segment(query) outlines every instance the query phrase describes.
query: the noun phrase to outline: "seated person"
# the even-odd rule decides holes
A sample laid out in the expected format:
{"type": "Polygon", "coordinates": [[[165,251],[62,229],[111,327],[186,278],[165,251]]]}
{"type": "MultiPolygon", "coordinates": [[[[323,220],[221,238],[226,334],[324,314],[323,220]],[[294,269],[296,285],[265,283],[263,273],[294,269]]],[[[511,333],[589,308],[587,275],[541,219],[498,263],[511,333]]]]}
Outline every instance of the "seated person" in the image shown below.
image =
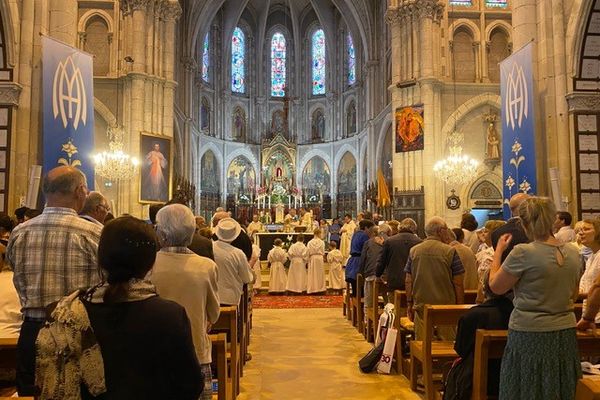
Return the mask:
{"type": "Polygon", "coordinates": [[[183,307],[176,303],[159,297],[153,285],[144,278],[153,266],[156,256],[156,236],[151,226],[138,219],[128,216],[115,219],[105,226],[99,241],[98,262],[107,280],[83,292],[77,291],[61,300],[52,313],[53,323],[41,330],[37,342],[38,347],[36,381],[41,390],[41,398],[124,399],[180,399],[197,400],[202,392],[204,382],[192,339],[190,322],[183,307]],[[57,352],[64,352],[65,356],[61,358],[56,357],[57,352]]]}
{"type": "MultiPolygon", "coordinates": [[[[454,365],[451,372],[456,380],[451,384],[452,378],[449,373],[444,399],[456,399],[471,398],[473,369],[476,333],[477,329],[498,330],[508,330],[508,322],[513,309],[512,299],[514,295],[512,291],[500,296],[493,293],[489,286],[489,269],[484,272],[483,283],[484,302],[472,308],[459,320],[457,334],[454,348],[460,358],[454,365]]],[[[501,359],[489,361],[488,368],[488,395],[498,396],[499,389],[500,369],[501,359]]]]}

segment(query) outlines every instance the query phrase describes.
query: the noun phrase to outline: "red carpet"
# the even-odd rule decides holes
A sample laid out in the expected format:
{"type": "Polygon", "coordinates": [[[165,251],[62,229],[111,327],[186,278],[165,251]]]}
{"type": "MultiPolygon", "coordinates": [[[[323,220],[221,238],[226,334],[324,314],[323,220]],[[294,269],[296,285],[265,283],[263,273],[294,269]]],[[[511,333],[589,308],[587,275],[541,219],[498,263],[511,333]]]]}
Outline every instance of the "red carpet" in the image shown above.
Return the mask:
{"type": "Polygon", "coordinates": [[[253,308],[274,309],[301,308],[341,308],[343,303],[343,299],[341,295],[295,295],[291,296],[281,295],[276,295],[260,294],[253,297],[253,308]]]}

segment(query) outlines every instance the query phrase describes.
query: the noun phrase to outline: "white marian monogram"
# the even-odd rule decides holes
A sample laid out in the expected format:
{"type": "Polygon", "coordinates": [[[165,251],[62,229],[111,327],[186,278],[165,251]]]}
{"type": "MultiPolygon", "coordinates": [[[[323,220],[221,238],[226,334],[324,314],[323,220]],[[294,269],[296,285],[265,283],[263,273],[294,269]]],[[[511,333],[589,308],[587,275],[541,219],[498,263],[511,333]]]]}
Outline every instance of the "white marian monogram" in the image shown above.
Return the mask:
{"type": "Polygon", "coordinates": [[[505,105],[506,123],[511,126],[514,131],[515,127],[515,121],[520,129],[524,118],[528,118],[528,97],[529,95],[525,75],[521,66],[516,63],[514,63],[506,81],[506,92],[505,105]]]}
{"type": "Polygon", "coordinates": [[[64,61],[60,61],[54,74],[52,100],[53,114],[55,119],[60,115],[64,129],[66,128],[69,120],[71,120],[74,128],[77,129],[81,121],[85,126],[87,119],[87,103],[86,90],[80,69],[74,63],[70,55],[64,61]]]}

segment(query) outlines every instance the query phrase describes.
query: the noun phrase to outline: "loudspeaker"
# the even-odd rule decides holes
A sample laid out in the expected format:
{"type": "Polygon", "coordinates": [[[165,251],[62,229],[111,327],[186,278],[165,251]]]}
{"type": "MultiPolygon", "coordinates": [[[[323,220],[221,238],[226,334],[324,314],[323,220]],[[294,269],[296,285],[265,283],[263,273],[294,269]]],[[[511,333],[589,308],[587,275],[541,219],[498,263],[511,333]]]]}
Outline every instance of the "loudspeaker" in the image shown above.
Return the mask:
{"type": "Polygon", "coordinates": [[[38,165],[31,165],[29,171],[29,181],[26,199],[25,206],[32,209],[37,209],[37,202],[39,193],[40,183],[41,178],[42,166],[38,165]]]}

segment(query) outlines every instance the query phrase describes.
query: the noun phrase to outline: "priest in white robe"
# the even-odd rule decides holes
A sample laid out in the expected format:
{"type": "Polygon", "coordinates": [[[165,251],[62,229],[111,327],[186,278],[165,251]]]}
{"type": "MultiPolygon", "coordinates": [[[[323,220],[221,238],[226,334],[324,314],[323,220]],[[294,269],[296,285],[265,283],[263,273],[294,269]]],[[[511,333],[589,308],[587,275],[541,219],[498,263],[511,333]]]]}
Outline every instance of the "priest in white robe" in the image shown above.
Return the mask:
{"type": "Polygon", "coordinates": [[[340,239],[340,250],[342,254],[343,258],[342,264],[345,265],[347,261],[350,256],[350,250],[352,237],[357,226],[353,220],[351,214],[346,214],[344,218],[344,224],[340,231],[341,236],[340,239]]]}

